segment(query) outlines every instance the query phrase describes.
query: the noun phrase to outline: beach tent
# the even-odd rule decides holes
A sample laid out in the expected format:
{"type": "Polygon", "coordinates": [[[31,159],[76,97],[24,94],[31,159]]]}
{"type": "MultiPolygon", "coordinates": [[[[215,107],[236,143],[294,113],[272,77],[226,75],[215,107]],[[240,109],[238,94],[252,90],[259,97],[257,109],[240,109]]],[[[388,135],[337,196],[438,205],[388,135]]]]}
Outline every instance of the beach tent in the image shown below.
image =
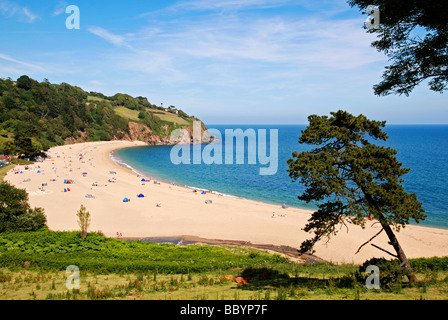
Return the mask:
{"type": "Polygon", "coordinates": [[[142,178],[144,179],[141,179],[142,182],[146,182],[146,179],[142,178]]]}
{"type": "Polygon", "coordinates": [[[143,194],[139,194],[138,196],[139,198],[143,198],[145,196],[143,194]]]}
{"type": "Polygon", "coordinates": [[[123,201],[124,202],[129,202],[129,199],[128,198],[124,198],[123,201]]]}

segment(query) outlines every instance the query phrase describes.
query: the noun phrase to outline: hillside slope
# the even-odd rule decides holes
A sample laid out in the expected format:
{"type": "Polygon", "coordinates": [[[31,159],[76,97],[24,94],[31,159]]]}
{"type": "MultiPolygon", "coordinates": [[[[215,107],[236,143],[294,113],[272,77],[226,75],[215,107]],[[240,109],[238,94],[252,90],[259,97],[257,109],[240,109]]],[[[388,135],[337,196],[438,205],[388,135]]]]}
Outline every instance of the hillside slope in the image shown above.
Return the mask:
{"type": "MultiPolygon", "coordinates": [[[[198,119],[172,106],[165,108],[151,104],[145,97],[133,97],[127,94],[118,93],[113,96],[109,97],[97,92],[87,92],[80,88],[66,83],[58,84],[52,84],[46,80],[39,82],[24,75],[14,81],[10,79],[0,79],[0,153],[33,155],[52,146],[89,141],[128,140],[138,140],[157,145],[162,144],[171,144],[170,135],[174,129],[185,128],[192,137],[193,121],[200,121],[203,133],[206,129],[205,125],[198,119]]],[[[186,135],[178,139],[184,142],[193,142],[186,139],[186,135]]],[[[209,138],[205,136],[202,142],[206,142],[209,138]]]]}

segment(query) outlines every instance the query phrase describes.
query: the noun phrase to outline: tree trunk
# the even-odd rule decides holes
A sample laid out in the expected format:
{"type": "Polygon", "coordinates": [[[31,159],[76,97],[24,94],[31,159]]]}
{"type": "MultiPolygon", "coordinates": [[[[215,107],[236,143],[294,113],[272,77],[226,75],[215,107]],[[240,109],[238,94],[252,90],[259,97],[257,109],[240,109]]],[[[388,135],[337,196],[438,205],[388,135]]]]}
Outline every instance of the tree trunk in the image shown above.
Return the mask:
{"type": "Polygon", "coordinates": [[[381,224],[389,238],[390,242],[389,242],[394,248],[397,254],[397,256],[401,263],[401,266],[403,266],[410,271],[410,273],[408,277],[410,282],[414,282],[418,281],[409,262],[394,233],[389,225],[381,222],[381,224]]]}

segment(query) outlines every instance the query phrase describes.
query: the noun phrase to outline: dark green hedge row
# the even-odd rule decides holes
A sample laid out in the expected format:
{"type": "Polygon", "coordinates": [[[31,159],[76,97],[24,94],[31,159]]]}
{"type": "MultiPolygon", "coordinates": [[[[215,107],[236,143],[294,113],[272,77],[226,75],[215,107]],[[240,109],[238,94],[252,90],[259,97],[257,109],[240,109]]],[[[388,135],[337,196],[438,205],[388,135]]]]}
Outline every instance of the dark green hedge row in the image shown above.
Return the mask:
{"type": "MultiPolygon", "coordinates": [[[[426,270],[444,271],[448,270],[448,256],[444,257],[440,257],[424,258],[409,259],[409,261],[411,265],[414,269],[423,271],[426,270]]],[[[447,249],[447,254],[448,252],[448,247],[447,249]]]]}

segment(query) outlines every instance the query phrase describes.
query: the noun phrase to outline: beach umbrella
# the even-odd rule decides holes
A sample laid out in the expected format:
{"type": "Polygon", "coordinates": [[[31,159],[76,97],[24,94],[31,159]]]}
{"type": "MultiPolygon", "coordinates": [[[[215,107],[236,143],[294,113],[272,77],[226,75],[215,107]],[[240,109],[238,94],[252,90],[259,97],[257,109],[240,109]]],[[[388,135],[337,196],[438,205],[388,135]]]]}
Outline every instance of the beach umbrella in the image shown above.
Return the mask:
{"type": "Polygon", "coordinates": [[[138,196],[139,198],[143,198],[145,196],[143,194],[139,194],[138,196]]]}

